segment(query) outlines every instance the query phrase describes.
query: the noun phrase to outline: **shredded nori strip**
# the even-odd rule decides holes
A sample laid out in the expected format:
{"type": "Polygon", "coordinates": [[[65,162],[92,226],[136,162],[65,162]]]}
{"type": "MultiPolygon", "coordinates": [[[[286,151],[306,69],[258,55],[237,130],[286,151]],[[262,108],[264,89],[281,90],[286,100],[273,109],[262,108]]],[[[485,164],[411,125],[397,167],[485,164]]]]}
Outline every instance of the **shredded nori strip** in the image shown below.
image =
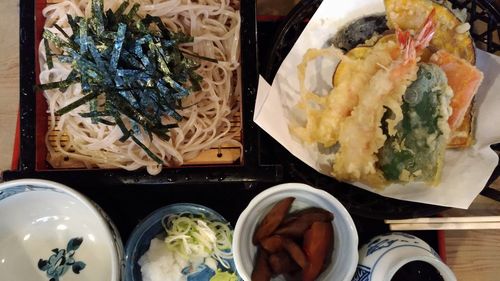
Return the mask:
{"type": "Polygon", "coordinates": [[[52,69],[54,67],[52,57],[52,53],[49,46],[49,41],[47,39],[43,39],[44,43],[45,52],[47,63],[48,69],[52,69]]]}
{"type": "Polygon", "coordinates": [[[102,118],[98,118],[97,120],[99,123],[103,123],[103,124],[111,126],[115,126],[116,124],[116,123],[102,118]]]}
{"type": "Polygon", "coordinates": [[[193,53],[183,50],[180,51],[183,53],[183,54],[191,56],[197,58],[212,62],[217,63],[217,60],[215,59],[202,56],[201,56],[197,54],[193,53]]]}
{"type": "Polygon", "coordinates": [[[123,142],[130,138],[145,151],[148,156],[159,164],[163,164],[162,160],[145,145],[136,135],[141,134],[141,129],[148,134],[151,139],[154,135],[164,140],[169,140],[169,130],[178,126],[177,123],[163,125],[162,117],[166,115],[180,122],[182,116],[175,110],[182,109],[181,99],[185,97],[192,91],[199,91],[202,77],[194,71],[200,66],[193,58],[216,62],[215,60],[179,49],[179,44],[193,42],[193,37],[180,32],[174,33],[169,31],[159,17],[147,15],[143,18],[138,16],[139,5],[135,4],[125,13],[130,3],[125,0],[115,11],[109,10],[104,13],[103,0],[91,0],[91,18],[74,17],[67,15],[72,32],[71,37],[58,25],[53,26],[62,34],[62,38],[48,30],[44,30],[43,35],[48,67],[53,67],[52,57],[56,57],[61,63],[71,63],[73,69],[65,80],[43,84],[37,87],[44,90],[57,88],[63,92],[73,83],[80,83],[84,97],[56,111],[56,114],[62,115],[84,104],[89,104],[90,111],[79,115],[85,118],[91,118],[92,122],[119,127],[123,134],[119,141],[123,142]],[[63,53],[57,55],[49,49],[49,41],[63,53]]]}
{"type": "Polygon", "coordinates": [[[53,26],[67,38],[70,39],[70,36],[58,25],[54,23],[53,26]]]}
{"type": "Polygon", "coordinates": [[[88,118],[93,117],[102,117],[109,116],[111,115],[109,111],[90,111],[92,112],[80,113],[79,114],[80,116],[88,118]]]}
{"type": "Polygon", "coordinates": [[[50,41],[55,44],[56,47],[61,48],[68,48],[72,49],[74,46],[71,44],[58,37],[57,35],[46,29],[45,29],[42,34],[43,38],[50,41]]]}
{"type": "Polygon", "coordinates": [[[133,133],[130,133],[130,136],[134,142],[142,148],[148,155],[151,158],[155,161],[160,164],[163,163],[162,159],[161,159],[156,155],[146,146],[138,139],[135,137],[133,133]]]}
{"type": "Polygon", "coordinates": [[[97,98],[101,93],[99,92],[91,92],[93,93],[88,94],[76,101],[60,109],[55,112],[57,115],[61,115],[65,114],[82,105],[92,100],[97,98]]]}

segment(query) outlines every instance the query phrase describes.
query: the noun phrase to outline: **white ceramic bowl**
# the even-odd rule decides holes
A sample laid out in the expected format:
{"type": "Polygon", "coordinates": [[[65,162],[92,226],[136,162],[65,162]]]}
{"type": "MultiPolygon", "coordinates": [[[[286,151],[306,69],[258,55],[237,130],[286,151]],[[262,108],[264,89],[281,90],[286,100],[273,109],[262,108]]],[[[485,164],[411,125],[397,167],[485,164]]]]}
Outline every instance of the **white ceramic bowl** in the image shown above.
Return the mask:
{"type": "Polygon", "coordinates": [[[0,185],[0,279],[8,281],[13,280],[47,281],[51,280],[74,281],[117,281],[121,280],[123,246],[118,233],[111,222],[99,207],[71,188],[54,182],[32,179],[26,179],[7,182],[0,185]]]}
{"type": "Polygon", "coordinates": [[[456,281],[457,279],[451,270],[441,259],[434,249],[423,240],[413,235],[400,232],[393,232],[380,235],[374,237],[359,250],[359,263],[353,281],[389,281],[400,268],[406,264],[414,261],[418,261],[428,263],[436,269],[442,277],[444,281],[456,281]]]}
{"type": "MultiPolygon", "coordinates": [[[[313,206],[323,208],[330,211],[334,214],[333,226],[334,230],[334,247],[332,255],[332,262],[317,279],[319,281],[350,281],[355,271],[358,260],[358,236],[355,226],[351,217],[342,204],[330,194],[324,191],[304,184],[296,183],[288,183],[275,186],[268,189],[257,195],[249,204],[239,217],[234,231],[233,242],[233,250],[236,267],[239,274],[245,281],[250,281],[254,263],[257,247],[252,244],[252,237],[256,227],[265,215],[277,202],[286,197],[292,196],[296,198],[292,206],[292,211],[295,210],[313,206]]],[[[273,280],[286,280],[281,275],[274,278],[273,280]]]]}

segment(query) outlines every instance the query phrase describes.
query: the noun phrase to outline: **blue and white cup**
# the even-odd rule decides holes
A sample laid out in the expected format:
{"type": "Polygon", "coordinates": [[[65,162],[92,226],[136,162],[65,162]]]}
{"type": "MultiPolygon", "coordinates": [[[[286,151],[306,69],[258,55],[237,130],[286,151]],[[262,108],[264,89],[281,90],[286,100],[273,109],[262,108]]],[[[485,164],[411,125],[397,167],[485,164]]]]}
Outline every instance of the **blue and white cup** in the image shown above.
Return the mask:
{"type": "Polygon", "coordinates": [[[444,263],[434,249],[421,239],[415,236],[405,233],[395,232],[377,236],[373,238],[359,250],[359,260],[356,272],[352,280],[355,281],[389,281],[393,278],[397,271],[410,262],[419,261],[427,263],[434,267],[441,276],[443,281],[457,281],[456,277],[449,267],[444,263]]]}

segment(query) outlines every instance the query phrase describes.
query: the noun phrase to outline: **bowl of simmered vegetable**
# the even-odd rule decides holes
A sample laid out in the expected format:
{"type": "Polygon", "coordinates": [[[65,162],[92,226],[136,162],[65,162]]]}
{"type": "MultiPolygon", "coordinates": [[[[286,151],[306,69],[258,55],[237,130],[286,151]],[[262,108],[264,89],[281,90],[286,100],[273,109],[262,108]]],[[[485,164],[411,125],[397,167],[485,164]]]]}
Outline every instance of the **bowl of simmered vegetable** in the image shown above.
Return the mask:
{"type": "Polygon", "coordinates": [[[322,190],[301,183],[286,183],[269,188],[258,195],[253,199],[239,217],[234,231],[233,246],[234,259],[238,273],[245,280],[259,281],[270,280],[302,280],[306,281],[319,280],[338,281],[351,280],[354,274],[358,260],[358,236],[353,220],[343,205],[330,194],[322,190]]]}

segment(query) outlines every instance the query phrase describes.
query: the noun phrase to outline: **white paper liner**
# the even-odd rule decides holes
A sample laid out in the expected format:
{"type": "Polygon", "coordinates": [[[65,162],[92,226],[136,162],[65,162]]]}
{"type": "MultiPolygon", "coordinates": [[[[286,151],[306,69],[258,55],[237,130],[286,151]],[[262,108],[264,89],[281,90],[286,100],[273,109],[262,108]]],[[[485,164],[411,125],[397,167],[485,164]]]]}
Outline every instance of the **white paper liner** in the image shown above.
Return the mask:
{"type": "MultiPolygon", "coordinates": [[[[423,183],[393,184],[382,190],[374,189],[359,183],[351,183],[356,186],[387,197],[404,200],[458,208],[467,208],[483,188],[498,163],[498,156],[488,145],[500,142],[500,78],[500,59],[496,56],[476,49],[476,65],[484,74],[484,79],[476,97],[476,144],[465,150],[447,150],[440,184],[432,188],[423,183]]],[[[356,19],[369,15],[384,13],[383,0],[352,0],[348,1],[324,0],[304,30],[280,67],[271,86],[261,77],[259,83],[254,118],[256,123],[295,156],[319,172],[329,175],[332,166],[326,165],[326,157],[318,152],[316,146],[306,146],[291,135],[288,128],[293,113],[293,109],[300,97],[297,69],[297,65],[301,63],[303,55],[310,48],[323,48],[339,29],[356,19]]],[[[306,77],[306,86],[318,93],[330,87],[332,74],[338,61],[333,58],[329,60],[323,59],[309,65],[306,77]]]]}

